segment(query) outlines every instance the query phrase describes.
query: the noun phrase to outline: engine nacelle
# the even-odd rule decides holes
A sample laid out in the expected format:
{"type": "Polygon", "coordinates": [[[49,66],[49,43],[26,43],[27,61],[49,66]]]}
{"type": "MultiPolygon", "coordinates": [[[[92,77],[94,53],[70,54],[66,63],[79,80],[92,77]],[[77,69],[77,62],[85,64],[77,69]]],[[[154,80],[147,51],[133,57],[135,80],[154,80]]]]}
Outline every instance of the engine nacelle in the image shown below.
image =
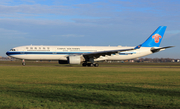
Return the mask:
{"type": "Polygon", "coordinates": [[[68,57],[69,59],[69,64],[81,64],[82,61],[84,61],[84,57],[80,55],[72,55],[68,57]]]}

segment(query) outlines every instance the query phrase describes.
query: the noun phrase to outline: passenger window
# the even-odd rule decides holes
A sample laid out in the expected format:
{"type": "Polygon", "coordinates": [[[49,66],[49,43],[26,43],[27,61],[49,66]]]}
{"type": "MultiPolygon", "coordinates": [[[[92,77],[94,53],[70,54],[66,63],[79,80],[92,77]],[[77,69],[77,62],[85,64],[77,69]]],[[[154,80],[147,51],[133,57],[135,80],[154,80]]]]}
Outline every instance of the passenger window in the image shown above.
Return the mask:
{"type": "Polygon", "coordinates": [[[34,48],[37,49],[37,47],[34,48]]]}
{"type": "Polygon", "coordinates": [[[28,49],[28,47],[25,48],[28,49]]]}
{"type": "Polygon", "coordinates": [[[41,47],[38,48],[41,49],[41,47]]]}
{"type": "Polygon", "coordinates": [[[42,48],[45,49],[45,47],[42,48]]]}
{"type": "Polygon", "coordinates": [[[30,49],[33,49],[33,47],[30,47],[30,49]]]}

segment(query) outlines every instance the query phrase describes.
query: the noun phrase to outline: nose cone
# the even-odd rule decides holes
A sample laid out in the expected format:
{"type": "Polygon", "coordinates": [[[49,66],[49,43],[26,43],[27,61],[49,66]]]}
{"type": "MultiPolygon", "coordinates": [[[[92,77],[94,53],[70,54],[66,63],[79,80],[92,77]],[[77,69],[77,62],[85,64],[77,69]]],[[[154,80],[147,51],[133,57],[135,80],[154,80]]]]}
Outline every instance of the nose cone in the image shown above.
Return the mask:
{"type": "Polygon", "coordinates": [[[6,53],[6,55],[8,55],[9,57],[10,54],[8,50],[6,53]]]}

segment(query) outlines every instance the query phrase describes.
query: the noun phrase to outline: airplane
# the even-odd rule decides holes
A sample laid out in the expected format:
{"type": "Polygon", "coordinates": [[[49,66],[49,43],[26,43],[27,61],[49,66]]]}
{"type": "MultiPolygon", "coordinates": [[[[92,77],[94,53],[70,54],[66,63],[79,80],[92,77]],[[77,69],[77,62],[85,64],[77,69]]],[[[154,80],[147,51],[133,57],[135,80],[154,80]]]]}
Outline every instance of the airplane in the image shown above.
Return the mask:
{"type": "Polygon", "coordinates": [[[159,46],[161,42],[167,26],[159,26],[149,37],[145,42],[137,46],[132,47],[112,46],[46,46],[38,45],[22,46],[13,48],[9,51],[6,52],[7,55],[14,58],[21,59],[22,61],[22,65],[26,65],[25,60],[55,60],[59,62],[59,64],[82,64],[82,66],[86,66],[97,67],[100,65],[96,63],[97,61],[114,60],[121,60],[121,61],[125,60],[134,59],[140,57],[141,57],[152,54],[157,52],[162,51],[168,48],[174,47],[175,46],[159,47],[159,46]]]}

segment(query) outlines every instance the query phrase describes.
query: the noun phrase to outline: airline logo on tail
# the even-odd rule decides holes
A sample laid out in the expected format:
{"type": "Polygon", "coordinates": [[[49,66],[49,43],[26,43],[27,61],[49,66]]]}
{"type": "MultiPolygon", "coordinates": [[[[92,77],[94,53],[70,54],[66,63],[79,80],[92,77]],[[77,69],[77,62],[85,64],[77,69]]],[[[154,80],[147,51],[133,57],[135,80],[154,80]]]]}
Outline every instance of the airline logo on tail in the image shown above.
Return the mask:
{"type": "Polygon", "coordinates": [[[151,37],[154,38],[155,43],[159,43],[159,39],[161,39],[163,37],[158,34],[156,34],[151,37]]]}

